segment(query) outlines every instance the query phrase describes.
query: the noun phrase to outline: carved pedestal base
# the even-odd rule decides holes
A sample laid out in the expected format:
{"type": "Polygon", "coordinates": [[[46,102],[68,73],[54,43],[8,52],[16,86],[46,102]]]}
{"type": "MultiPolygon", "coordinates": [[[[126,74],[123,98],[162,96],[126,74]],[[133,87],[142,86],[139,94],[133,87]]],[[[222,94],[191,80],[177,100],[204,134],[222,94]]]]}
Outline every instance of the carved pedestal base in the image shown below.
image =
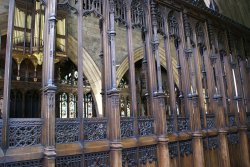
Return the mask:
{"type": "Polygon", "coordinates": [[[220,166],[223,167],[228,167],[232,166],[230,164],[229,149],[228,146],[227,131],[225,130],[219,130],[219,134],[218,137],[219,135],[220,151],[220,166]]]}
{"type": "Polygon", "coordinates": [[[122,167],[122,144],[119,142],[114,142],[110,144],[110,167],[122,167]]]}
{"type": "Polygon", "coordinates": [[[250,166],[249,159],[249,149],[248,144],[247,131],[247,127],[241,127],[239,128],[240,144],[241,151],[242,161],[242,167],[248,167],[250,166]]]}
{"type": "Polygon", "coordinates": [[[194,167],[205,167],[204,154],[203,147],[202,134],[199,132],[195,132],[193,135],[193,155],[194,167]]]}
{"type": "Polygon", "coordinates": [[[168,138],[164,137],[159,137],[158,139],[157,152],[158,166],[163,167],[169,167],[170,165],[170,160],[168,146],[168,138]]]}
{"type": "Polygon", "coordinates": [[[55,148],[53,147],[46,147],[44,151],[44,156],[45,154],[43,161],[43,166],[46,167],[55,167],[55,161],[56,155],[55,148]]]}

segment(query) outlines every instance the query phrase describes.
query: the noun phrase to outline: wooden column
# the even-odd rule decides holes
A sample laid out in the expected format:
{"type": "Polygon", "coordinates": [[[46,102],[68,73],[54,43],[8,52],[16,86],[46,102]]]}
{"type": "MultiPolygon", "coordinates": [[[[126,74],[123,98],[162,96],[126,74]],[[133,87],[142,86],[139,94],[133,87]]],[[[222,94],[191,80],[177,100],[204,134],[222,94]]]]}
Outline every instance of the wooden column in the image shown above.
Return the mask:
{"type": "MultiPolygon", "coordinates": [[[[168,20],[169,10],[168,12],[166,8],[164,8],[160,11],[162,12],[163,22],[164,43],[164,47],[166,60],[167,70],[167,77],[169,90],[170,96],[169,94],[170,100],[170,110],[173,115],[174,121],[174,131],[177,131],[177,112],[176,99],[175,88],[174,84],[175,84],[173,73],[173,67],[171,53],[171,49],[170,44],[171,40],[169,27],[168,24],[168,20]]],[[[176,37],[174,36],[171,38],[173,39],[176,37]]],[[[180,80],[179,82],[181,82],[180,80]]]]}
{"type": "Polygon", "coordinates": [[[243,71],[240,69],[240,65],[239,62],[242,56],[243,56],[242,49],[240,48],[241,42],[242,41],[234,40],[234,51],[232,52],[236,62],[235,74],[236,84],[236,96],[235,98],[238,104],[239,123],[238,126],[239,128],[240,144],[242,159],[242,165],[243,167],[247,167],[250,166],[249,157],[249,150],[248,143],[247,130],[246,111],[246,109],[244,105],[243,96],[243,95],[242,76],[243,75],[241,75],[243,71]],[[235,46],[238,45],[239,47],[235,46]],[[239,42],[238,44],[236,43],[239,42]]]}
{"type": "Polygon", "coordinates": [[[77,51],[77,56],[78,74],[78,80],[77,84],[78,88],[78,102],[77,108],[78,114],[78,118],[80,118],[80,141],[83,141],[83,103],[83,15],[83,0],[79,0],[78,3],[78,17],[77,15],[78,21],[77,28],[78,36],[77,40],[78,44],[77,51]]]}
{"type": "Polygon", "coordinates": [[[7,35],[6,48],[5,68],[4,81],[3,103],[3,110],[2,117],[3,121],[2,140],[2,148],[4,152],[6,152],[9,146],[8,141],[9,122],[10,102],[11,80],[12,66],[12,55],[13,35],[14,24],[15,6],[15,0],[10,0],[9,3],[8,23],[7,35]]]}
{"type": "Polygon", "coordinates": [[[157,92],[156,77],[155,60],[152,54],[152,45],[151,47],[152,31],[153,33],[152,27],[151,16],[150,1],[146,1],[145,4],[145,23],[146,27],[145,38],[145,48],[147,63],[147,82],[148,100],[149,108],[148,114],[154,116],[155,111],[157,110],[154,105],[157,100],[154,98],[154,94],[157,92]]]}
{"type": "Polygon", "coordinates": [[[227,133],[228,132],[226,128],[226,120],[225,116],[226,114],[226,110],[224,107],[223,102],[223,98],[227,98],[226,97],[222,95],[225,95],[224,90],[225,92],[223,77],[221,61],[220,54],[215,50],[219,50],[218,39],[214,30],[213,25],[209,24],[207,25],[211,48],[212,48],[210,57],[212,64],[214,64],[215,71],[216,85],[217,90],[213,90],[214,92],[213,98],[214,100],[214,109],[217,109],[216,115],[217,123],[216,122],[218,130],[219,128],[219,134],[220,152],[221,158],[222,156],[220,163],[222,167],[226,167],[226,166],[230,167],[230,161],[228,144],[227,133]]]}
{"type": "Polygon", "coordinates": [[[160,65],[159,44],[158,35],[157,30],[158,32],[157,23],[157,17],[159,17],[157,14],[157,9],[155,1],[151,1],[151,10],[152,24],[153,32],[152,43],[153,53],[155,57],[156,61],[157,73],[157,79],[158,87],[156,97],[157,102],[156,103],[158,107],[158,112],[156,109],[154,115],[155,116],[156,134],[158,138],[158,143],[157,148],[158,152],[157,157],[158,155],[158,165],[162,167],[167,167],[170,165],[170,161],[168,147],[168,138],[166,132],[166,117],[165,98],[165,94],[163,93],[162,84],[161,65],[160,65]]]}
{"type": "Polygon", "coordinates": [[[132,116],[134,119],[134,134],[136,137],[138,132],[137,117],[138,116],[137,109],[137,103],[136,90],[135,71],[134,57],[133,46],[132,30],[131,11],[131,6],[132,0],[127,0],[126,5],[126,12],[127,30],[127,48],[128,52],[129,70],[129,83],[130,99],[130,103],[132,116]]]}
{"type": "Polygon", "coordinates": [[[108,96],[109,100],[108,100],[110,108],[106,111],[109,111],[108,117],[109,121],[109,130],[110,150],[110,167],[121,167],[122,165],[122,146],[121,142],[120,125],[119,94],[119,92],[117,88],[116,79],[116,55],[115,38],[116,34],[115,29],[115,3],[113,0],[109,0],[109,33],[108,31],[109,37],[110,56],[111,64],[111,87],[108,91],[108,96]]]}
{"type": "Polygon", "coordinates": [[[45,135],[43,142],[44,146],[45,146],[44,151],[44,166],[47,167],[54,167],[55,165],[55,158],[56,154],[55,149],[55,97],[56,87],[54,84],[54,62],[55,50],[56,28],[56,22],[57,4],[57,0],[51,0],[46,2],[45,9],[45,27],[47,27],[47,29],[45,29],[44,35],[45,43],[46,47],[44,49],[44,53],[45,61],[43,65],[44,79],[43,83],[44,83],[42,90],[43,92],[43,104],[42,111],[44,118],[43,135],[45,135]]]}
{"type": "Polygon", "coordinates": [[[109,105],[107,92],[110,88],[111,90],[111,71],[110,67],[111,65],[110,54],[109,35],[108,33],[109,29],[109,8],[109,2],[110,1],[106,0],[103,3],[103,13],[105,20],[104,18],[102,23],[103,27],[102,41],[103,49],[103,70],[102,74],[104,79],[103,81],[104,88],[103,86],[103,91],[104,105],[103,103],[104,108],[104,112],[106,117],[108,117],[109,111],[109,105]]]}
{"type": "Polygon", "coordinates": [[[191,89],[189,95],[188,93],[188,97],[190,101],[192,109],[192,111],[190,114],[190,119],[192,114],[193,116],[192,128],[193,132],[193,152],[194,166],[197,167],[201,167],[205,166],[202,137],[201,129],[200,116],[200,110],[198,96],[196,80],[196,78],[199,73],[197,73],[194,63],[198,64],[195,62],[194,57],[192,52],[193,49],[191,43],[191,29],[188,17],[186,11],[184,11],[183,16],[184,26],[186,38],[186,48],[185,52],[187,57],[188,63],[188,67],[190,77],[191,85],[191,89]]]}
{"type": "Polygon", "coordinates": [[[250,70],[248,69],[250,66],[247,64],[250,62],[247,62],[247,56],[245,52],[246,52],[245,49],[245,42],[242,38],[242,51],[243,49],[242,54],[243,54],[239,64],[240,65],[242,80],[243,90],[245,106],[246,108],[246,112],[250,112],[250,90],[248,86],[248,85],[250,82],[250,70]]]}
{"type": "Polygon", "coordinates": [[[197,90],[200,110],[199,116],[201,116],[198,118],[200,122],[200,130],[202,129],[201,124],[202,123],[200,118],[206,114],[205,111],[205,106],[204,101],[205,99],[203,91],[203,87],[205,90],[205,95],[206,93],[206,84],[207,80],[206,77],[206,73],[204,76],[204,71],[202,71],[206,69],[201,69],[205,66],[203,61],[202,58],[204,58],[204,50],[205,44],[204,37],[203,24],[201,23],[197,23],[197,22],[193,20],[191,24],[193,31],[194,29],[193,34],[194,48],[193,52],[194,52],[193,58],[194,56],[194,67],[196,75],[197,90]],[[203,85],[202,85],[204,82],[204,88],[203,85]],[[202,76],[203,77],[203,81],[202,78],[202,76]],[[202,65],[203,67],[200,66],[202,65]]]}
{"type": "Polygon", "coordinates": [[[179,80],[181,87],[182,92],[181,97],[178,97],[181,99],[182,111],[181,115],[186,117],[189,118],[189,119],[191,123],[192,117],[191,115],[192,107],[188,98],[188,94],[190,93],[190,80],[188,67],[187,60],[185,56],[183,56],[181,55],[185,53],[185,37],[183,17],[182,18],[183,12],[179,12],[181,13],[178,13],[178,17],[177,20],[179,24],[179,31],[180,41],[181,41],[178,47],[177,53],[178,59],[178,65],[177,67],[179,71],[180,77],[179,75],[179,80]]]}

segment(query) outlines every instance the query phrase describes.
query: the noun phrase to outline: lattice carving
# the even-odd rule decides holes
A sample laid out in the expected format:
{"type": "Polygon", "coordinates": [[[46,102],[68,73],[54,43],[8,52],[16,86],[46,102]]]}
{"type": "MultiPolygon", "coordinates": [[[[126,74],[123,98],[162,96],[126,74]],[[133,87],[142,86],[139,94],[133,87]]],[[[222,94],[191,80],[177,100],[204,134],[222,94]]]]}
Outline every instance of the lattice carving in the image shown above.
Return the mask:
{"type": "Polygon", "coordinates": [[[126,6],[127,8],[126,3],[126,1],[120,0],[115,0],[115,21],[116,21],[121,24],[126,26],[127,25],[126,18],[126,6]]]}
{"type": "Polygon", "coordinates": [[[230,133],[232,134],[228,134],[228,140],[229,144],[235,145],[239,143],[239,137],[238,133],[230,133]]]}
{"type": "Polygon", "coordinates": [[[218,138],[217,136],[213,137],[209,137],[208,140],[208,148],[211,150],[217,149],[219,147],[219,143],[218,138]]]}
{"type": "Polygon", "coordinates": [[[109,167],[109,153],[107,152],[98,152],[100,153],[95,153],[85,154],[84,161],[85,159],[84,165],[88,167],[109,167]]]}
{"type": "Polygon", "coordinates": [[[103,118],[90,118],[88,119],[84,119],[84,139],[88,141],[101,140],[106,139],[107,137],[107,119],[103,118]]]}
{"type": "Polygon", "coordinates": [[[9,126],[9,147],[19,147],[30,146],[40,144],[42,132],[42,126],[43,122],[42,119],[10,119],[9,126]]]}
{"type": "Polygon", "coordinates": [[[229,127],[232,127],[237,125],[236,122],[235,115],[229,115],[229,119],[228,117],[229,121],[229,127]]]}
{"type": "Polygon", "coordinates": [[[174,158],[178,157],[178,143],[176,142],[172,142],[168,144],[169,151],[169,155],[171,159],[175,159],[174,158]]]}
{"type": "Polygon", "coordinates": [[[157,154],[156,145],[150,145],[152,146],[147,146],[139,147],[139,161],[141,165],[144,165],[148,163],[146,162],[152,163],[157,161],[157,154]]]}
{"type": "Polygon", "coordinates": [[[144,136],[153,135],[154,133],[154,119],[151,117],[141,117],[139,118],[138,119],[139,134],[140,136],[144,136]]]}
{"type": "Polygon", "coordinates": [[[122,166],[125,167],[136,167],[138,165],[137,158],[137,148],[131,148],[129,149],[124,149],[122,152],[122,166]]]}
{"type": "Polygon", "coordinates": [[[211,129],[216,128],[215,121],[215,115],[211,114],[206,116],[207,124],[207,129],[211,129]]]}
{"type": "Polygon", "coordinates": [[[200,117],[201,124],[201,128],[204,129],[204,116],[202,114],[200,117]]]}
{"type": "Polygon", "coordinates": [[[173,117],[169,117],[167,120],[166,124],[167,128],[166,126],[167,132],[167,133],[171,133],[170,134],[174,132],[174,118],[173,117]]]}
{"type": "Polygon", "coordinates": [[[186,155],[185,156],[191,155],[189,154],[192,154],[193,150],[192,149],[192,141],[190,140],[186,140],[188,141],[180,141],[180,155],[182,156],[186,155]]]}
{"type": "Polygon", "coordinates": [[[247,124],[250,124],[250,113],[247,113],[247,124]]]}
{"type": "Polygon", "coordinates": [[[144,28],[145,30],[145,13],[144,6],[142,2],[137,0],[133,0],[131,4],[132,5],[131,8],[131,12],[132,10],[131,15],[132,27],[135,28],[143,29],[144,28]]]}
{"type": "Polygon", "coordinates": [[[205,46],[205,37],[203,29],[203,25],[200,23],[199,22],[196,26],[197,41],[197,42],[201,48],[204,48],[205,46]]]}
{"type": "Polygon", "coordinates": [[[190,123],[189,118],[183,117],[178,117],[178,131],[180,132],[189,131],[190,129],[190,123]]]}
{"type": "Polygon", "coordinates": [[[15,162],[7,163],[6,162],[5,167],[42,167],[42,161],[40,160],[31,160],[29,161],[23,161],[15,162]]]}
{"type": "Polygon", "coordinates": [[[82,156],[80,155],[67,155],[69,156],[65,156],[57,157],[56,160],[56,167],[81,167],[82,165],[81,166],[82,162],[81,163],[82,156]]]}
{"type": "Polygon", "coordinates": [[[121,123],[120,127],[121,129],[121,137],[124,138],[130,137],[134,135],[134,121],[133,123],[134,119],[132,118],[128,118],[122,117],[121,120],[120,124],[121,123]]]}
{"type": "Polygon", "coordinates": [[[208,138],[204,138],[203,141],[203,146],[204,150],[208,150],[208,138]]]}
{"type": "Polygon", "coordinates": [[[79,126],[80,122],[79,119],[56,119],[56,143],[68,143],[77,142],[79,139],[79,126]]]}
{"type": "Polygon", "coordinates": [[[0,121],[0,147],[2,144],[2,134],[3,126],[3,122],[1,118],[0,121]]]}
{"type": "Polygon", "coordinates": [[[88,16],[92,14],[93,14],[97,17],[101,17],[103,13],[102,4],[103,1],[101,0],[84,0],[83,3],[83,16],[88,16]]]}

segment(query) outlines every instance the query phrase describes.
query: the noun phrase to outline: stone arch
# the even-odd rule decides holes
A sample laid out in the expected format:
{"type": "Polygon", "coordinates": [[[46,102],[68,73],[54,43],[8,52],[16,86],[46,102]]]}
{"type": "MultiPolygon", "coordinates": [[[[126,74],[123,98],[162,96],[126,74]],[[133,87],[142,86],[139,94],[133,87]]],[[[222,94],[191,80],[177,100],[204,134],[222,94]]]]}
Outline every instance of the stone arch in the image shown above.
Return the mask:
{"type": "MultiPolygon", "coordinates": [[[[102,84],[101,77],[101,73],[94,61],[85,49],[83,47],[83,72],[89,81],[90,85],[92,89],[94,99],[96,106],[97,116],[99,117],[103,116],[102,105],[102,99],[101,92],[102,84]]],[[[69,47],[69,52],[68,56],[76,65],[77,63],[77,41],[71,36],[67,37],[69,38],[68,45],[69,43],[68,49],[69,47]]]]}
{"type": "MultiPolygon", "coordinates": [[[[119,83],[126,72],[128,71],[129,67],[128,58],[126,57],[121,64],[117,70],[117,84],[119,84],[119,83]]],[[[134,51],[134,61],[135,63],[140,60],[143,59],[144,52],[144,48],[142,46],[134,51]]],[[[165,50],[161,47],[159,47],[160,60],[161,66],[162,66],[167,70],[165,54],[165,50]]],[[[175,83],[178,83],[179,79],[178,78],[178,73],[177,69],[174,68],[173,71],[174,75],[174,79],[175,83]]],[[[171,55],[172,59],[172,62],[175,67],[177,64],[175,53],[171,55]]]]}

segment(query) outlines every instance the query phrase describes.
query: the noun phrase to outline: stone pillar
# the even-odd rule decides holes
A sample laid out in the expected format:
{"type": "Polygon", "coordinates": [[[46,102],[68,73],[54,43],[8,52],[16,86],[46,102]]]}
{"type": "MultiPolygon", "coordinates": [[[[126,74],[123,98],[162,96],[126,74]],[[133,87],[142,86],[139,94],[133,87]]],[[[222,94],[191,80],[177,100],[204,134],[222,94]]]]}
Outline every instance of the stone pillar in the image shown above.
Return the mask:
{"type": "Polygon", "coordinates": [[[54,64],[55,50],[56,28],[57,3],[57,0],[51,0],[46,2],[45,7],[45,26],[46,28],[44,32],[44,37],[45,43],[44,53],[43,74],[44,74],[43,79],[43,86],[42,90],[43,94],[43,98],[42,113],[44,121],[43,132],[43,143],[45,147],[44,150],[44,157],[43,166],[48,167],[55,167],[55,159],[56,155],[55,148],[55,97],[56,87],[54,84],[54,64]]]}

